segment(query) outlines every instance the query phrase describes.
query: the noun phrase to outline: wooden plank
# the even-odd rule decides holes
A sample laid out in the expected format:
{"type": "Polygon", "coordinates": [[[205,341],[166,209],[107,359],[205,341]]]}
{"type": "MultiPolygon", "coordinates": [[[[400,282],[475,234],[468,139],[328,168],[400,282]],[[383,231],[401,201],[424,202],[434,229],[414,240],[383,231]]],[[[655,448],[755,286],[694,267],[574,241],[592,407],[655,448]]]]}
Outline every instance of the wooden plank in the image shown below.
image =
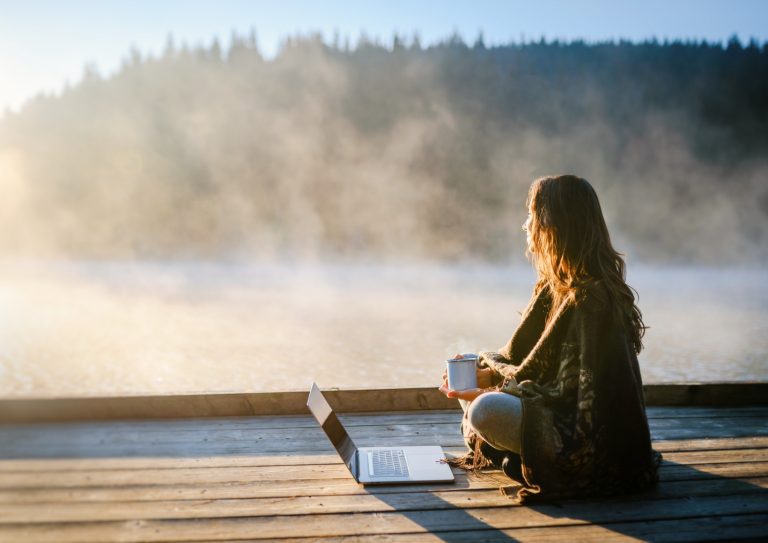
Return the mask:
{"type": "MultiPolygon", "coordinates": [[[[168,443],[141,441],[120,444],[106,443],[95,444],[75,441],[65,444],[27,443],[4,445],[0,456],[5,459],[46,458],[114,458],[137,457],[170,457],[185,458],[211,456],[261,456],[331,454],[333,450],[324,435],[306,432],[306,435],[293,437],[289,435],[261,436],[217,442],[193,441],[168,443]]],[[[439,445],[450,448],[462,448],[465,444],[460,436],[435,433],[420,435],[393,435],[392,432],[363,437],[353,436],[358,446],[378,446],[384,444],[393,446],[416,445],[439,445]]],[[[707,432],[684,429],[653,431],[654,439],[660,439],[676,441],[682,438],[701,439],[707,432]]],[[[720,439],[736,438],[750,432],[735,427],[720,431],[720,439]]],[[[761,429],[758,433],[765,437],[767,432],[761,429]]]]}
{"type": "MultiPolygon", "coordinates": [[[[154,457],[150,456],[102,458],[49,458],[0,459],[0,472],[49,471],[76,471],[80,470],[93,471],[117,469],[145,469],[149,468],[162,469],[192,468],[203,469],[236,466],[244,467],[310,464],[339,464],[340,460],[337,453],[326,452],[312,454],[309,459],[306,454],[294,452],[285,452],[274,455],[246,455],[183,457],[154,457]]],[[[652,446],[661,453],[704,450],[732,450],[768,448],[768,437],[756,437],[724,438],[657,441],[652,446]]],[[[462,454],[465,450],[463,446],[447,447],[443,448],[447,454],[456,456],[462,454]]]]}
{"type": "Polygon", "coordinates": [[[663,459],[670,462],[689,465],[740,462],[763,462],[768,461],[768,449],[762,448],[760,449],[715,450],[686,451],[674,452],[672,451],[663,453],[663,459]]]}
{"type": "Polygon", "coordinates": [[[651,427],[651,437],[653,441],[666,440],[716,438],[747,438],[756,436],[763,437],[768,436],[768,424],[764,421],[753,423],[739,422],[739,420],[722,418],[698,424],[692,424],[687,426],[682,424],[663,426],[655,424],[651,427]]]}
{"type": "MultiPolygon", "coordinates": [[[[326,453],[309,455],[297,453],[273,455],[243,455],[187,457],[126,457],[104,458],[74,458],[22,459],[0,460],[0,473],[9,472],[19,472],[96,471],[120,469],[129,470],[154,469],[211,469],[233,467],[279,466],[337,464],[342,463],[337,453],[324,452],[326,453]]],[[[446,448],[446,452],[461,453],[461,448],[446,448]]]]}
{"type": "MultiPolygon", "coordinates": [[[[172,469],[124,469],[89,471],[44,471],[12,472],[4,473],[0,481],[0,488],[69,487],[131,485],[172,484],[204,484],[220,482],[271,481],[283,481],[299,479],[318,479],[349,478],[348,472],[342,463],[315,465],[310,457],[305,457],[307,463],[296,465],[277,465],[242,467],[221,467],[214,469],[182,468],[172,469]]],[[[672,452],[665,455],[665,461],[685,465],[746,462],[768,462],[768,449],[743,449],[745,450],[672,452]]]]}
{"type": "Polygon", "coordinates": [[[650,384],[644,386],[646,405],[651,406],[731,406],[764,405],[768,404],[768,382],[736,382],[722,383],[668,383],[650,384]]]}
{"type": "MultiPolygon", "coordinates": [[[[7,422],[132,419],[275,415],[307,414],[307,391],[288,391],[283,392],[208,394],[75,398],[10,399],[0,400],[0,420],[7,422]]],[[[455,409],[456,402],[445,397],[435,387],[425,388],[339,390],[323,390],[329,402],[338,412],[403,411],[439,409],[455,409]]]]}
{"type": "MultiPolygon", "coordinates": [[[[139,456],[129,457],[123,456],[96,458],[87,458],[90,453],[86,451],[85,458],[76,456],[68,458],[30,458],[0,459],[0,473],[7,471],[49,471],[95,469],[127,469],[197,467],[315,464],[339,463],[338,455],[327,450],[309,455],[294,451],[283,451],[278,455],[260,454],[216,456],[182,457],[139,456]]],[[[656,440],[653,445],[656,450],[663,452],[706,450],[754,449],[768,447],[768,436],[750,436],[752,437],[656,440]]],[[[462,454],[464,447],[460,445],[455,447],[444,446],[446,453],[455,455],[462,454]]],[[[56,453],[55,449],[50,451],[50,444],[45,444],[49,453],[56,453]]],[[[71,431],[70,439],[74,438],[71,431]]],[[[5,454],[11,454],[8,449],[5,454]]]]}
{"type": "MultiPolygon", "coordinates": [[[[43,442],[52,444],[72,442],[75,435],[79,443],[101,445],[108,441],[112,444],[143,442],[184,443],[199,441],[221,442],[228,441],[241,441],[249,439],[284,435],[297,436],[311,435],[325,438],[321,428],[316,424],[310,427],[288,427],[221,429],[214,426],[210,427],[203,421],[195,428],[169,428],[159,431],[150,424],[141,429],[124,430],[119,428],[112,429],[109,424],[99,428],[67,424],[40,430],[30,426],[7,428],[0,428],[0,436],[3,441],[3,449],[18,443],[36,443],[43,442]]],[[[437,435],[452,434],[459,435],[459,421],[452,422],[391,424],[370,426],[363,426],[361,430],[355,431],[357,427],[352,426],[348,428],[349,434],[362,437],[388,435],[437,435]]],[[[679,421],[664,420],[664,427],[680,427],[679,421]]],[[[751,426],[768,426],[768,422],[763,423],[752,423],[751,426]]],[[[721,426],[729,426],[728,419],[721,426]]]]}
{"type": "MultiPolygon", "coordinates": [[[[164,418],[275,415],[306,414],[306,391],[211,394],[77,398],[13,398],[0,400],[0,423],[57,422],[79,420],[147,419],[164,418]]],[[[649,384],[644,387],[647,405],[747,406],[768,404],[768,382],[738,382],[734,383],[679,383],[649,384]]],[[[420,388],[341,390],[327,390],[327,397],[336,410],[343,413],[398,410],[402,411],[442,409],[455,409],[456,401],[447,399],[434,387],[420,388]]]]}
{"type": "Polygon", "coordinates": [[[750,448],[763,448],[768,447],[768,436],[746,436],[748,437],[724,438],[707,438],[685,439],[657,440],[653,440],[653,448],[663,453],[669,451],[702,450],[720,450],[750,448]]]}
{"type": "MultiPolygon", "coordinates": [[[[173,435],[199,431],[202,427],[209,431],[230,432],[278,429],[318,428],[313,417],[301,416],[280,417],[253,417],[156,420],[127,422],[123,421],[79,423],[5,425],[0,427],[0,433],[6,442],[24,437],[44,435],[54,436],[58,434],[69,435],[73,430],[90,432],[94,435],[106,437],[111,435],[128,436],[139,433],[143,436],[156,434],[173,435]]],[[[726,423],[731,424],[733,419],[744,418],[743,424],[768,424],[768,408],[667,408],[655,418],[649,408],[649,421],[652,426],[662,427],[675,421],[677,425],[710,425],[713,419],[730,419],[726,423]],[[669,421],[655,419],[674,419],[669,421]]],[[[347,427],[390,426],[406,425],[410,427],[435,424],[460,424],[461,411],[427,411],[407,414],[341,415],[341,420],[347,427]]]]}
{"type": "MultiPolygon", "coordinates": [[[[479,532],[492,539],[508,531],[552,537],[573,540],[573,529],[606,529],[593,523],[625,524],[634,528],[668,522],[670,513],[688,515],[677,524],[767,513],[768,424],[757,407],[726,414],[726,410],[681,410],[689,417],[676,416],[673,408],[650,420],[654,436],[665,438],[654,445],[665,452],[661,484],[652,494],[602,501],[579,501],[547,511],[547,528],[535,517],[519,517],[520,509],[541,513],[540,506],[513,509],[495,488],[509,481],[499,472],[469,475],[457,470],[457,485],[422,485],[365,489],[353,482],[311,419],[292,416],[284,429],[280,419],[241,419],[219,420],[215,419],[55,425],[41,432],[41,427],[0,427],[0,454],[27,454],[0,463],[0,535],[0,541],[117,539],[138,540],[200,538],[223,540],[258,537],[270,540],[287,533],[293,537],[315,537],[314,524],[328,537],[385,538],[406,534],[430,537],[426,530],[447,529],[443,537],[461,540],[479,532]],[[72,453],[73,458],[25,459],[31,451],[53,445],[46,454],[72,453]],[[184,457],[122,457],[147,453],[184,453],[184,457]],[[286,437],[272,453],[271,444],[279,433],[286,437]],[[93,458],[94,439],[107,441],[94,445],[105,458],[93,458]],[[717,510],[709,498],[727,502],[725,509],[717,510]],[[649,518],[630,517],[636,510],[646,510],[649,518]],[[604,519],[611,503],[617,517],[604,519]],[[9,445],[1,437],[11,434],[17,441],[9,445]],[[587,506],[588,514],[573,515],[587,506]],[[751,499],[762,499],[763,509],[751,499]],[[197,458],[196,450],[209,455],[197,458]]],[[[354,438],[362,444],[380,444],[381,440],[410,444],[419,439],[443,442],[454,454],[464,450],[457,429],[457,412],[420,413],[417,423],[405,413],[345,416],[354,438]]],[[[673,534],[687,533],[684,527],[673,534]]]]}
{"type": "MultiPolygon", "coordinates": [[[[57,471],[57,465],[66,469],[70,458],[80,462],[81,469],[100,469],[102,461],[108,462],[102,469],[109,469],[110,463],[120,464],[126,460],[138,459],[142,461],[144,467],[153,466],[171,468],[176,466],[166,464],[176,458],[186,459],[192,462],[201,458],[215,458],[212,465],[229,465],[229,458],[236,459],[231,463],[246,466],[295,464],[301,462],[295,457],[308,456],[317,457],[312,463],[337,463],[332,448],[321,443],[315,444],[293,444],[293,451],[285,450],[292,444],[287,443],[282,448],[279,443],[269,447],[257,447],[247,444],[218,445],[214,448],[186,447],[182,444],[171,446],[159,446],[111,449],[102,448],[96,453],[104,456],[96,457],[90,448],[80,449],[76,447],[58,447],[54,451],[57,457],[50,460],[36,459],[36,464],[31,460],[25,460],[26,447],[16,450],[17,454],[11,455],[10,460],[0,460],[0,473],[22,469],[26,471],[57,471]],[[93,460],[91,466],[86,465],[89,458],[93,460]],[[158,461],[150,460],[150,458],[160,457],[158,461]],[[324,448],[312,449],[313,446],[324,448]]],[[[440,444],[446,453],[455,455],[462,454],[466,450],[461,439],[449,442],[432,439],[409,440],[405,438],[387,440],[388,445],[421,445],[440,444]]],[[[674,445],[670,447],[656,447],[664,453],[685,452],[674,445]]],[[[382,442],[369,439],[358,443],[363,446],[378,445],[382,442]]],[[[746,444],[730,449],[717,449],[735,451],[753,449],[746,444]]],[[[764,449],[763,443],[758,443],[760,449],[764,449]]],[[[179,468],[189,464],[180,463],[179,468]]],[[[710,449],[693,449],[705,451],[710,449]]]]}
{"type": "MultiPolygon", "coordinates": [[[[45,507],[32,507],[28,504],[0,503],[0,524],[113,521],[122,520],[140,520],[249,517],[280,515],[284,516],[358,512],[378,513],[376,512],[455,509],[467,506],[474,508],[510,507],[509,499],[497,492],[495,486],[486,489],[393,493],[385,499],[371,493],[327,495],[322,496],[312,495],[295,496],[288,500],[283,497],[220,499],[205,498],[201,499],[146,501],[48,503],[45,507]]],[[[660,485],[654,492],[623,498],[622,501],[641,501],[687,497],[728,496],[747,494],[768,495],[768,477],[761,478],[671,482],[660,485]]]]}
{"type": "MultiPolygon", "coordinates": [[[[294,537],[352,536],[382,534],[425,533],[437,530],[459,532],[479,530],[581,525],[733,515],[768,513],[768,502],[762,494],[743,495],[640,501],[609,500],[600,502],[571,502],[567,508],[557,504],[544,504],[528,507],[457,508],[371,513],[328,513],[320,515],[277,516],[212,519],[141,520],[88,523],[13,524],[0,525],[0,541],[54,541],[62,543],[73,541],[161,541],[255,539],[272,539],[294,537]]],[[[442,500],[422,494],[421,506],[438,505],[442,500]]],[[[378,495],[384,502],[392,496],[378,495]]]]}
{"type": "Polygon", "coordinates": [[[0,490],[0,503],[22,503],[89,502],[182,500],[197,499],[273,498],[288,498],[302,496],[351,495],[431,492],[440,491],[444,492],[486,489],[496,490],[501,485],[509,484],[509,480],[499,471],[472,473],[455,471],[455,483],[447,484],[443,483],[378,486],[374,488],[363,487],[349,477],[336,479],[300,479],[280,481],[258,480],[248,482],[240,481],[191,485],[167,485],[159,484],[147,485],[75,487],[67,488],[37,488],[0,490]]]}
{"type": "Polygon", "coordinates": [[[700,480],[712,478],[729,477],[761,477],[767,474],[768,463],[764,462],[728,462],[705,464],[699,464],[692,466],[667,462],[663,462],[659,469],[659,478],[663,481],[688,480],[700,480]]]}
{"type": "MultiPolygon", "coordinates": [[[[146,501],[165,500],[250,498],[340,495],[383,494],[414,492],[446,492],[458,490],[496,489],[511,482],[499,471],[468,473],[454,470],[456,482],[452,484],[431,484],[419,485],[364,487],[355,483],[351,478],[327,479],[304,479],[271,481],[258,479],[250,482],[236,481],[216,483],[167,485],[160,481],[150,485],[25,488],[0,489],[0,503],[23,503],[28,504],[87,501],[146,501]]],[[[728,478],[755,479],[768,476],[768,463],[764,462],[703,464],[694,467],[667,463],[662,464],[660,475],[662,482],[721,480],[728,478]]]]}
{"type": "MultiPolygon", "coordinates": [[[[148,421],[142,429],[135,427],[129,432],[108,424],[96,425],[65,424],[39,429],[33,425],[0,427],[0,458],[9,458],[20,455],[26,456],[44,453],[50,456],[70,454],[65,452],[69,446],[79,450],[91,449],[96,456],[119,455],[121,447],[133,450],[158,446],[189,445],[188,451],[224,448],[232,455],[232,447],[246,447],[243,451],[255,449],[273,452],[276,444],[280,444],[280,450],[293,450],[283,442],[290,441],[301,447],[294,450],[306,450],[306,443],[314,444],[325,439],[319,427],[260,428],[252,429],[245,426],[235,430],[222,430],[216,426],[210,427],[206,424],[207,419],[202,419],[195,428],[185,425],[178,429],[164,424],[161,431],[154,431],[152,423],[148,421]],[[61,452],[54,452],[61,446],[61,452]]],[[[710,438],[761,437],[768,436],[768,419],[719,417],[714,419],[682,418],[654,419],[650,424],[654,440],[710,438]]],[[[412,439],[419,441],[432,438],[446,445],[461,445],[458,424],[454,422],[349,426],[349,430],[355,440],[383,439],[387,440],[412,439]]]]}
{"type": "Polygon", "coordinates": [[[0,488],[39,488],[134,485],[171,484],[181,484],[194,485],[227,482],[283,481],[317,479],[321,480],[334,479],[350,480],[349,470],[342,464],[321,465],[264,466],[249,468],[236,467],[211,469],[189,469],[181,468],[173,470],[160,469],[126,470],[106,470],[95,472],[84,471],[64,472],[35,472],[5,473],[0,480],[0,488]]]}
{"type": "MultiPolygon", "coordinates": [[[[573,543],[585,542],[618,543],[644,541],[664,541],[670,543],[747,540],[752,541],[765,541],[768,537],[768,515],[762,514],[719,516],[699,518],[607,524],[603,526],[594,524],[570,526],[497,530],[482,529],[457,533],[440,531],[429,533],[385,534],[339,537],[310,538],[315,543],[386,543],[406,541],[414,543],[444,543],[448,541],[460,541],[464,543],[499,541],[518,541],[524,543],[554,543],[558,542],[573,543]]],[[[287,538],[279,540],[283,543],[307,543],[308,539],[287,538]]],[[[238,540],[242,542],[256,540],[250,539],[238,540]]]]}
{"type": "MultiPolygon", "coordinates": [[[[52,457],[52,461],[59,459],[84,459],[91,458],[98,461],[116,459],[157,457],[166,458],[237,457],[253,457],[252,465],[274,464],[276,456],[286,456],[286,463],[294,463],[291,457],[298,456],[318,456],[327,457],[333,454],[331,446],[322,443],[318,437],[318,442],[291,443],[289,440],[266,444],[245,442],[204,445],[179,443],[175,444],[138,444],[127,446],[100,446],[96,451],[92,446],[64,445],[53,447],[47,451],[37,451],[34,447],[24,446],[9,448],[4,454],[7,460],[0,460],[0,467],[8,461],[15,467],[26,458],[36,458],[43,462],[44,455],[52,457]]],[[[417,439],[398,437],[383,441],[373,438],[355,440],[359,446],[378,446],[383,443],[389,446],[428,445],[440,445],[445,450],[465,450],[464,444],[461,438],[443,439],[433,436],[425,436],[417,439]]],[[[666,450],[674,453],[675,447],[666,450]]]]}
{"type": "Polygon", "coordinates": [[[768,418],[768,406],[749,406],[745,407],[733,406],[708,406],[704,407],[696,406],[646,406],[646,412],[649,420],[664,418],[701,418],[710,419],[725,416],[730,418],[741,417],[751,417],[768,418]]]}
{"type": "MultiPolygon", "coordinates": [[[[283,429],[316,428],[318,424],[313,417],[301,415],[276,416],[186,418],[170,419],[79,421],[52,423],[31,423],[9,424],[0,426],[1,431],[26,431],[32,433],[48,432],[71,428],[97,431],[108,429],[117,432],[153,431],[164,433],[169,431],[197,429],[202,425],[207,428],[233,431],[247,429],[283,429]]],[[[461,410],[429,410],[431,411],[361,414],[342,414],[338,416],[347,427],[357,427],[408,424],[460,423],[462,414],[461,410]]]]}
{"type": "MultiPolygon", "coordinates": [[[[222,417],[174,419],[126,420],[117,420],[71,424],[57,423],[7,424],[0,427],[0,431],[39,433],[55,431],[68,432],[72,427],[81,430],[89,429],[94,431],[131,432],[139,431],[165,433],[169,431],[188,429],[198,429],[201,424],[207,428],[225,430],[291,428],[315,428],[317,423],[311,416],[295,415],[284,416],[222,417]]],[[[375,426],[405,424],[412,425],[442,423],[459,423],[462,413],[460,409],[356,414],[341,414],[340,419],[348,427],[375,426]]],[[[749,418],[768,419],[768,406],[747,407],[649,407],[646,412],[652,425],[655,419],[668,418],[678,419],[687,418],[700,418],[708,420],[714,418],[749,418]]]]}
{"type": "Polygon", "coordinates": [[[256,498],[215,500],[207,499],[177,501],[90,503],[66,503],[31,509],[28,505],[0,504],[0,525],[16,523],[95,522],[119,520],[139,520],[256,517],[321,515],[332,513],[374,513],[404,510],[423,510],[426,504],[429,510],[460,508],[467,505],[474,507],[509,507],[509,500],[498,492],[486,491],[460,491],[437,493],[401,493],[388,495],[385,500],[373,494],[309,496],[298,496],[290,499],[280,498],[256,498]]]}

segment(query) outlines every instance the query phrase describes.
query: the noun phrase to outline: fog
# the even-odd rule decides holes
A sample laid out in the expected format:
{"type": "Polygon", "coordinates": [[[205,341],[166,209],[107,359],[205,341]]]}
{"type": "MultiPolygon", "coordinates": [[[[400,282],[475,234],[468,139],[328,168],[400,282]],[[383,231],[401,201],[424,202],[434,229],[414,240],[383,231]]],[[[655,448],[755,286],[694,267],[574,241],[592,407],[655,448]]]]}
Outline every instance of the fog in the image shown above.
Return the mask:
{"type": "Polygon", "coordinates": [[[768,47],[764,44],[535,42],[488,48],[480,41],[468,46],[457,35],[429,48],[402,36],[385,45],[363,39],[352,47],[310,36],[287,39],[274,60],[263,59],[253,38],[234,37],[231,44],[192,48],[172,43],[155,59],[133,50],[118,73],[105,79],[88,67],[79,83],[53,96],[39,96],[0,121],[0,397],[303,389],[312,379],[336,387],[432,386],[446,356],[501,347],[509,338],[529,297],[535,277],[524,259],[525,196],[533,178],[567,171],[587,178],[597,188],[616,248],[627,256],[630,284],[637,289],[649,329],[640,363],[646,382],[762,379],[766,375],[768,288],[763,270],[768,256],[768,47]]]}
{"type": "Polygon", "coordinates": [[[55,96],[40,96],[0,122],[0,252],[27,257],[267,260],[481,261],[521,263],[518,228],[525,216],[524,201],[529,182],[543,174],[573,172],[589,179],[597,187],[616,245],[635,262],[721,264],[765,262],[768,248],[768,49],[758,44],[655,43],[527,43],[487,48],[480,42],[467,46],[457,35],[431,48],[398,36],[386,46],[363,39],[354,46],[326,43],[314,36],[287,39],[274,60],[263,59],[253,38],[234,37],[230,45],[192,48],[170,42],[163,56],[151,59],[134,50],[118,73],[105,79],[88,67],[81,82],[55,96]]]}
{"type": "MultiPolygon", "coordinates": [[[[459,266],[267,265],[132,263],[71,263],[4,265],[0,276],[0,397],[43,397],[293,390],[306,390],[314,379],[324,387],[357,388],[437,386],[445,361],[455,353],[497,349],[505,343],[517,325],[533,286],[533,271],[527,267],[459,266]]],[[[644,382],[762,380],[765,376],[768,347],[768,278],[761,270],[636,267],[629,279],[641,294],[640,303],[649,326],[640,362],[644,382]]]]}

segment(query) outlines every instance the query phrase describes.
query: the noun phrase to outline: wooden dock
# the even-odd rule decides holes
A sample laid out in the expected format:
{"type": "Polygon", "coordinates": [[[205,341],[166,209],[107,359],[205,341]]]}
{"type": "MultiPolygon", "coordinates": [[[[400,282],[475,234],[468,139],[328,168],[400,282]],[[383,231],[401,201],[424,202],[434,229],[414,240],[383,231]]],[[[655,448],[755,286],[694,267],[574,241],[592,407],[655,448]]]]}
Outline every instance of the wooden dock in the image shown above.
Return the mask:
{"type": "MultiPolygon", "coordinates": [[[[364,488],[353,481],[313,419],[307,415],[225,416],[124,420],[104,417],[94,410],[91,421],[34,422],[34,409],[23,423],[19,410],[0,401],[0,542],[51,541],[255,541],[260,540],[333,541],[651,541],[768,540],[768,407],[764,401],[741,406],[649,406],[648,412],[655,448],[665,454],[657,489],[643,494],[604,500],[568,500],[546,505],[514,506],[497,489],[508,481],[499,471],[470,475],[456,469],[456,484],[401,486],[364,488]]],[[[349,413],[341,417],[357,445],[440,444],[448,454],[460,454],[463,446],[458,430],[460,411],[430,408],[444,404],[431,392],[421,391],[400,411],[349,413]]],[[[335,394],[333,404],[353,403],[354,395],[335,394]]],[[[273,404],[286,409],[287,396],[273,404]]],[[[49,418],[61,420],[60,414],[49,413],[49,418]]]]}

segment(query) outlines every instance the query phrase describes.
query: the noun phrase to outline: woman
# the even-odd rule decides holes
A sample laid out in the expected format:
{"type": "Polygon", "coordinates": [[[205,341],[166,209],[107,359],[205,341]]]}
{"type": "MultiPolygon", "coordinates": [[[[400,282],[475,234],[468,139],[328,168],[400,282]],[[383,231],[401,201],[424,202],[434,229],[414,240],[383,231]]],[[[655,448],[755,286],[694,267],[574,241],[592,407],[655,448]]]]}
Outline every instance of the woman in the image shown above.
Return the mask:
{"type": "Polygon", "coordinates": [[[453,463],[467,469],[494,464],[521,484],[501,489],[521,502],[534,497],[546,498],[617,494],[641,490],[655,484],[660,455],[652,450],[637,359],[645,326],[631,290],[625,282],[625,265],[621,255],[613,249],[597,195],[587,180],[571,175],[540,178],[531,185],[527,201],[529,214],[523,228],[527,234],[527,256],[532,260],[538,276],[533,295],[511,340],[497,352],[480,352],[477,373],[479,389],[449,391],[445,375],[440,389],[447,397],[469,401],[461,427],[470,452],[453,463]]]}

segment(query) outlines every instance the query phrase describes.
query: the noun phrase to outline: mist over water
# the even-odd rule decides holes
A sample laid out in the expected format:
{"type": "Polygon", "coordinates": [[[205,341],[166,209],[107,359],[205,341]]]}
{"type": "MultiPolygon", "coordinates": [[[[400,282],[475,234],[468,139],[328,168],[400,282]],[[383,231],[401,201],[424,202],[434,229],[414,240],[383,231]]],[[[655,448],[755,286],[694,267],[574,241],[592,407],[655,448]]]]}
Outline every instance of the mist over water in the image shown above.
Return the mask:
{"type": "MultiPolygon", "coordinates": [[[[429,265],[402,267],[351,265],[286,266],[203,263],[82,263],[6,266],[0,276],[0,396],[39,397],[198,392],[303,390],[315,379],[324,387],[356,388],[436,386],[446,358],[456,353],[495,349],[506,343],[518,323],[533,286],[533,270],[523,267],[459,266],[449,267],[429,265]]],[[[649,326],[640,360],[645,382],[761,380],[766,375],[768,344],[768,280],[762,270],[690,268],[662,269],[639,267],[631,272],[630,283],[640,291],[640,305],[649,326]]]]}
{"type": "Polygon", "coordinates": [[[764,44],[536,42],[487,48],[481,41],[469,46],[456,36],[430,48],[398,38],[386,46],[363,39],[354,47],[308,37],[288,39],[274,61],[263,59],[253,38],[234,37],[229,48],[170,46],[156,59],[133,52],[118,73],[106,79],[89,69],[80,82],[57,96],[40,96],[0,123],[0,396],[55,396],[305,389],[311,381],[344,388],[436,385],[444,360],[457,352],[498,349],[511,336],[532,291],[534,274],[524,259],[525,194],[534,177],[567,171],[588,178],[598,192],[615,246],[628,257],[629,283],[638,290],[648,330],[640,363],[646,382],[765,379],[768,359],[768,140],[768,47],[764,44]]]}

